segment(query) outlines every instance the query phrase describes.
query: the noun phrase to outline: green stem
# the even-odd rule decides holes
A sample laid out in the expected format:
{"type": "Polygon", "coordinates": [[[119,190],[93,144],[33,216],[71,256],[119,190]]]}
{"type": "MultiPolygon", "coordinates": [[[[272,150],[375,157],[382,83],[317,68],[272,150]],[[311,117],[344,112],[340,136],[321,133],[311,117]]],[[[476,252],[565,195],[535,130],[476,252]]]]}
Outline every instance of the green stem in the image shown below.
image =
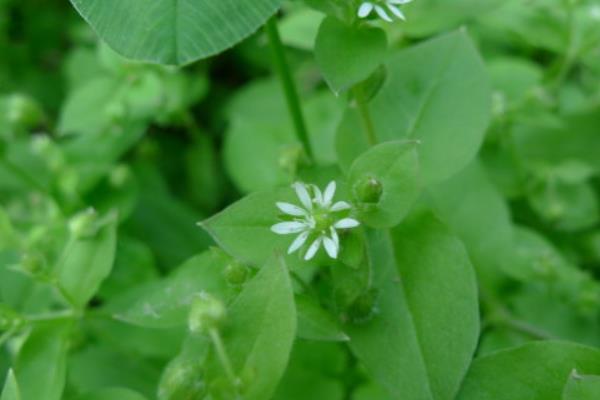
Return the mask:
{"type": "Polygon", "coordinates": [[[360,94],[356,88],[352,91],[354,92],[354,97],[360,117],[364,133],[366,137],[369,146],[373,146],[377,144],[377,138],[373,122],[367,102],[364,102],[360,94]]]}
{"type": "Polygon", "coordinates": [[[224,345],[219,332],[215,327],[209,330],[209,335],[212,341],[218,358],[223,367],[228,378],[235,389],[237,390],[239,383],[238,379],[235,374],[232,365],[228,356],[224,345]]]}
{"type": "Polygon", "coordinates": [[[302,109],[297,89],[285,56],[285,50],[280,37],[277,25],[277,20],[275,16],[268,20],[265,26],[265,31],[267,35],[272,49],[274,64],[284,90],[289,111],[295,127],[296,136],[302,144],[306,153],[311,160],[314,158],[302,109]]]}
{"type": "Polygon", "coordinates": [[[50,312],[42,314],[27,316],[26,320],[30,322],[37,322],[54,321],[62,319],[67,319],[76,318],[78,315],[74,311],[69,309],[70,310],[63,310],[54,312],[50,312]]]}

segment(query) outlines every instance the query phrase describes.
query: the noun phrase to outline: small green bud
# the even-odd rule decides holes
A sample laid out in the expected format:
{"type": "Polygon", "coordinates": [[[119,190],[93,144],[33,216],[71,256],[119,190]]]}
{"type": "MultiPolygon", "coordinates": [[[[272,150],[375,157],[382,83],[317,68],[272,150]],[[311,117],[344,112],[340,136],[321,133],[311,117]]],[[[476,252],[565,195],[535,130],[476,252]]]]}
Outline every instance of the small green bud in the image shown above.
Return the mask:
{"type": "Polygon", "coordinates": [[[353,187],[353,192],[355,197],[359,203],[375,204],[379,202],[383,193],[383,187],[380,181],[373,177],[368,176],[364,176],[355,183],[353,187]]]}
{"type": "Polygon", "coordinates": [[[22,256],[20,261],[17,267],[17,269],[31,276],[35,277],[39,277],[43,276],[46,271],[46,263],[44,257],[38,254],[28,253],[22,256]]]}
{"type": "Polygon", "coordinates": [[[237,286],[244,284],[247,280],[250,274],[248,267],[236,262],[232,262],[226,267],[224,271],[224,275],[226,280],[230,285],[237,286]]]}
{"type": "Polygon", "coordinates": [[[88,208],[88,209],[74,216],[69,222],[69,229],[73,236],[77,238],[80,238],[92,236],[95,232],[96,224],[98,216],[96,212],[93,208],[88,208]]]}
{"type": "Polygon", "coordinates": [[[131,175],[131,171],[127,165],[122,164],[113,168],[109,176],[109,181],[110,185],[116,188],[119,188],[125,185],[131,175]]]}
{"type": "Polygon", "coordinates": [[[12,94],[7,100],[7,106],[6,115],[9,123],[27,128],[32,128],[41,123],[43,119],[43,112],[36,102],[29,97],[19,94],[12,94]]]}
{"type": "Polygon", "coordinates": [[[180,358],[176,358],[167,366],[160,380],[158,391],[158,400],[199,400],[204,399],[207,394],[207,386],[204,377],[204,373],[201,365],[197,362],[180,358]]]}
{"type": "Polygon", "coordinates": [[[291,174],[295,174],[302,162],[304,157],[304,151],[301,145],[297,144],[288,146],[282,149],[279,155],[278,163],[280,168],[285,171],[291,174]]]}
{"type": "Polygon", "coordinates": [[[360,295],[348,309],[348,315],[352,321],[357,322],[364,322],[369,320],[377,311],[377,306],[376,308],[378,293],[377,289],[371,288],[364,293],[360,295]]]}
{"type": "Polygon", "coordinates": [[[206,333],[211,330],[219,327],[226,315],[226,310],[224,304],[218,299],[207,293],[200,293],[193,300],[188,318],[188,327],[191,333],[206,333]]]}

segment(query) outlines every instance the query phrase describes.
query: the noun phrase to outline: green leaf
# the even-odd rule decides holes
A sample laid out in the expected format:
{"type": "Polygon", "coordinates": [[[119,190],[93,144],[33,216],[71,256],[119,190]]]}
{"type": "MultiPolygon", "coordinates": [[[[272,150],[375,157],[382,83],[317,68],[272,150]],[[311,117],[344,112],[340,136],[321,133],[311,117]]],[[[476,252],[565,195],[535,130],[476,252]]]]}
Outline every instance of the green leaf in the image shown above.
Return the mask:
{"type": "Polygon", "coordinates": [[[497,279],[500,271],[514,270],[513,261],[508,257],[498,257],[498,254],[511,255],[514,249],[513,232],[513,225],[508,204],[488,178],[485,170],[479,161],[475,161],[449,180],[437,185],[432,186],[429,191],[431,201],[437,214],[459,237],[464,243],[479,274],[479,278],[488,285],[497,279]]]}
{"type": "Polygon", "coordinates": [[[580,375],[575,371],[573,371],[563,391],[562,400],[595,400],[600,398],[600,376],[584,375],[580,375]]]}
{"type": "Polygon", "coordinates": [[[181,65],[222,52],[256,31],[280,6],[281,0],[184,0],[180,1],[162,0],[156,1],[149,5],[145,0],[135,0],[124,2],[120,0],[71,0],[72,4],[103,40],[107,42],[113,49],[127,57],[140,60],[173,65],[181,65]]]}
{"type": "Polygon", "coordinates": [[[138,393],[129,389],[121,388],[105,388],[107,389],[102,389],[95,392],[80,396],[76,400],[145,400],[147,398],[138,393]]]}
{"type": "Polygon", "coordinates": [[[9,369],[6,379],[2,392],[0,396],[0,400],[19,400],[21,399],[19,387],[13,371],[9,369]]]}
{"type": "Polygon", "coordinates": [[[334,93],[338,94],[349,89],[355,84],[364,80],[382,63],[385,57],[387,48],[387,38],[385,32],[381,29],[362,26],[350,26],[333,17],[328,17],[322,22],[315,43],[315,58],[326,81],[334,93]]]}
{"type": "Polygon", "coordinates": [[[97,232],[93,235],[80,237],[73,232],[56,267],[56,272],[61,288],[68,299],[74,305],[83,308],[95,294],[104,280],[111,272],[115,258],[117,219],[116,215],[110,214],[101,222],[97,232]]]}
{"type": "Polygon", "coordinates": [[[434,218],[427,214],[420,214],[410,218],[392,232],[391,237],[384,231],[372,232],[369,239],[369,253],[373,267],[373,287],[380,293],[375,306],[377,311],[369,321],[345,326],[345,330],[350,336],[350,346],[375,381],[389,392],[392,398],[415,399],[453,399],[467,370],[477,343],[479,332],[479,320],[477,290],[474,272],[462,243],[453,236],[434,218]]]}
{"type": "Polygon", "coordinates": [[[66,370],[66,359],[68,348],[67,336],[70,329],[70,324],[47,323],[36,326],[27,339],[17,358],[15,370],[21,391],[22,400],[60,400],[65,386],[66,370]]]}
{"type": "Polygon", "coordinates": [[[371,227],[382,228],[392,227],[398,224],[407,214],[420,193],[421,186],[419,176],[419,164],[415,143],[395,141],[385,143],[375,146],[355,160],[349,171],[349,184],[353,189],[354,200],[357,205],[360,220],[371,227]],[[381,187],[381,196],[373,202],[362,202],[358,191],[370,189],[360,188],[360,184],[374,179],[381,187]]]}
{"type": "Polygon", "coordinates": [[[276,202],[296,202],[292,189],[288,188],[269,192],[258,192],[245,197],[207,220],[202,222],[201,225],[225,251],[243,262],[255,265],[262,265],[272,254],[274,250],[284,252],[290,244],[290,237],[275,234],[270,229],[279,219],[280,212],[276,206],[276,202]]]}
{"type": "Polygon", "coordinates": [[[115,317],[126,322],[150,328],[166,328],[185,325],[188,314],[189,307],[194,296],[201,292],[207,292],[217,297],[225,298],[228,288],[224,276],[225,267],[231,262],[231,258],[219,249],[214,248],[206,252],[192,258],[176,269],[171,276],[161,281],[151,283],[142,288],[135,289],[125,297],[134,296],[134,301],[117,302],[107,307],[115,317]]]}
{"type": "Polygon", "coordinates": [[[244,400],[266,400],[271,397],[285,370],[296,334],[296,313],[292,288],[286,265],[281,257],[272,257],[255,277],[248,283],[230,308],[228,314],[228,327],[224,334],[225,347],[231,359],[234,369],[240,377],[248,377],[248,382],[244,389],[244,400]]]}
{"type": "Polygon", "coordinates": [[[583,374],[600,374],[600,350],[572,343],[547,341],[548,342],[532,342],[519,347],[501,351],[479,358],[474,361],[464,382],[457,400],[513,400],[517,399],[540,400],[560,400],[564,386],[567,381],[572,370],[576,369],[583,374]]]}
{"type": "Polygon", "coordinates": [[[334,318],[315,301],[310,297],[303,295],[296,295],[295,299],[298,317],[298,330],[297,334],[299,338],[318,341],[346,341],[350,339],[341,329],[334,318]]]}
{"type": "MultiPolygon", "coordinates": [[[[476,48],[465,31],[458,31],[425,42],[396,53],[386,62],[388,77],[381,90],[369,105],[378,142],[402,139],[412,139],[420,141],[419,153],[424,181],[428,183],[441,181],[448,178],[465,167],[473,158],[479,149],[490,119],[491,95],[487,72],[476,48]]],[[[348,169],[354,159],[369,147],[359,127],[360,121],[355,110],[349,109],[339,129],[335,140],[340,163],[344,169],[348,169]]]]}

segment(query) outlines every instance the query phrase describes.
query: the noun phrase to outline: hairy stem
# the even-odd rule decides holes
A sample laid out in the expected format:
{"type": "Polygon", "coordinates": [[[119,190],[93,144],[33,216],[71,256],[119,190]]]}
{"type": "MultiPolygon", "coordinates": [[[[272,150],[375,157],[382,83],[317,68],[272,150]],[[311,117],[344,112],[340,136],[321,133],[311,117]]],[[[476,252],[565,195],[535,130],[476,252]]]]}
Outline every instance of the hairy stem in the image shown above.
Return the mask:
{"type": "Polygon", "coordinates": [[[265,31],[268,37],[273,54],[274,66],[278,74],[285,93],[288,108],[294,124],[296,136],[302,144],[307,155],[311,160],[314,158],[300,101],[295,83],[285,56],[285,50],[279,34],[276,17],[274,16],[265,24],[265,31]]]}

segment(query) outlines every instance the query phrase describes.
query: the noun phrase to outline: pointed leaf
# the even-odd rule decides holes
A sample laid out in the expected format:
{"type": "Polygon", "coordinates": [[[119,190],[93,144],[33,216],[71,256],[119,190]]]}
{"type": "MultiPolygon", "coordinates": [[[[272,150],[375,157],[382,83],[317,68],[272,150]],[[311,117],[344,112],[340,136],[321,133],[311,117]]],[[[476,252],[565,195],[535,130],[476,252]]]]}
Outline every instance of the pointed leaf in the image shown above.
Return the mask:
{"type": "Polygon", "coordinates": [[[369,238],[369,251],[374,273],[373,287],[380,293],[375,306],[378,310],[369,321],[346,326],[352,350],[363,363],[374,380],[389,392],[392,397],[410,400],[453,400],[471,360],[479,336],[479,321],[477,291],[474,272],[462,243],[449,233],[443,225],[429,214],[413,216],[392,232],[392,238],[385,232],[372,233],[369,238]]]}

